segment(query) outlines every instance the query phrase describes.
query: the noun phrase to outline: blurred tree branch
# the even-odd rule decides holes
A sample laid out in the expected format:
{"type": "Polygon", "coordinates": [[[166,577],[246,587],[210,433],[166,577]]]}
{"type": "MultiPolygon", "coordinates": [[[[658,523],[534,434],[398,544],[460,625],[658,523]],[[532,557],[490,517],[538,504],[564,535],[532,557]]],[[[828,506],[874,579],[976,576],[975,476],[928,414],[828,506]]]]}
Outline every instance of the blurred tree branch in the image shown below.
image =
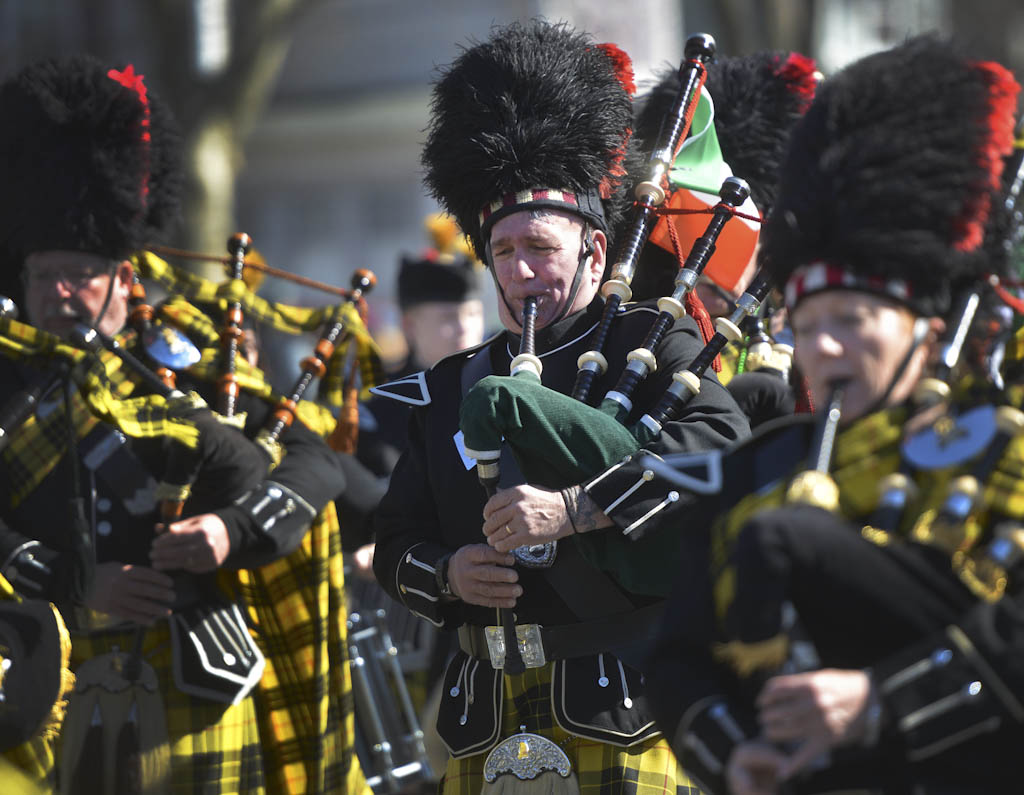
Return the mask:
{"type": "Polygon", "coordinates": [[[321,0],[250,0],[233,4],[229,20],[230,54],[223,69],[212,74],[199,75],[196,65],[198,61],[195,4],[178,0],[157,0],[145,4],[146,24],[159,48],[157,76],[165,97],[175,111],[182,126],[186,147],[186,184],[184,245],[202,251],[221,254],[227,239],[235,230],[234,194],[236,178],[244,164],[244,142],[267,104],[291,42],[296,20],[321,0]]]}

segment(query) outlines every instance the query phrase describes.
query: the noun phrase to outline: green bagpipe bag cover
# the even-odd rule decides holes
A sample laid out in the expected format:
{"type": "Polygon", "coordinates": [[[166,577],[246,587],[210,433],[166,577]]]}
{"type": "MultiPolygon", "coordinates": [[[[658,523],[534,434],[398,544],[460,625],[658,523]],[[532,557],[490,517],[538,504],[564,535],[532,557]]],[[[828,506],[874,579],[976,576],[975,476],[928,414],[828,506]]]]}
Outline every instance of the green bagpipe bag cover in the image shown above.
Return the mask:
{"type": "MultiPolygon", "coordinates": [[[[475,384],[464,397],[460,411],[460,425],[466,447],[471,450],[499,450],[503,440],[508,445],[527,483],[556,490],[580,483],[639,450],[640,444],[631,431],[602,409],[595,408],[545,386],[532,373],[520,373],[514,376],[487,376],[475,384]]],[[[576,543],[582,554],[594,565],[612,575],[621,586],[632,593],[665,597],[670,589],[678,543],[677,534],[663,526],[634,542],[613,527],[561,539],[560,543],[576,543]]]]}

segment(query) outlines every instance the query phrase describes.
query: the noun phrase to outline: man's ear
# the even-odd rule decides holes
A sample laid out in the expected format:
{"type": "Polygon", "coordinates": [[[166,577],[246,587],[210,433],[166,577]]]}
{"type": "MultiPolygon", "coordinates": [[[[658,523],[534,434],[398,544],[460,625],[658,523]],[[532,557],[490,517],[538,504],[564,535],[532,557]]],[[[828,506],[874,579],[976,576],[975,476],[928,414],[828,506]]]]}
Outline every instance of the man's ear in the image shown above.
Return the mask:
{"type": "Polygon", "coordinates": [[[132,284],[134,272],[133,266],[129,260],[123,260],[117,264],[114,273],[114,281],[119,290],[123,288],[126,294],[130,292],[132,284]]]}
{"type": "Polygon", "coordinates": [[[591,260],[589,265],[589,269],[591,273],[598,282],[602,280],[606,263],[607,251],[607,237],[603,231],[596,229],[591,232],[592,248],[591,260]]]}

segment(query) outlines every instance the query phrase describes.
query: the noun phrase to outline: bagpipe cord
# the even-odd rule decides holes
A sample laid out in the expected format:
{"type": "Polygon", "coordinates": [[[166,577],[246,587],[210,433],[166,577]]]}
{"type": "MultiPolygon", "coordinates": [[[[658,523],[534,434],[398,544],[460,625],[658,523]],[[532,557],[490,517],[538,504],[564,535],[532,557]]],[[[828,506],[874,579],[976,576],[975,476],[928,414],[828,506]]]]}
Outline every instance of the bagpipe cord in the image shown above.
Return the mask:
{"type": "Polygon", "coordinates": [[[76,431],[73,415],[74,386],[70,373],[70,367],[62,363],[63,375],[63,396],[67,445],[72,481],[72,493],[69,502],[71,537],[70,542],[73,564],[68,585],[68,598],[75,604],[83,603],[92,585],[94,561],[93,557],[93,527],[86,514],[84,496],[82,486],[82,468],[78,453],[76,431]]]}

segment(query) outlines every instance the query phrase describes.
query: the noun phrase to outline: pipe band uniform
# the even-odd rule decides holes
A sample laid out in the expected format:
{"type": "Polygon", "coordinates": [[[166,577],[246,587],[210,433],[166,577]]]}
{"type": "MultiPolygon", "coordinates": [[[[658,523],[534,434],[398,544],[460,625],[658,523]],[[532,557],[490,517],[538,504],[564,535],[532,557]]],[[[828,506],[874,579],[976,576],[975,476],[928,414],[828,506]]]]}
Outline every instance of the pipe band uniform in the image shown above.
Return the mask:
{"type": "MultiPolygon", "coordinates": [[[[20,594],[56,603],[70,629],[75,683],[57,750],[40,748],[34,764],[47,789],[64,792],[219,792],[358,791],[365,786],[351,749],[352,718],[343,701],[348,685],[340,559],[332,498],[346,485],[337,456],[321,439],[331,428],[294,423],[282,433],[280,463],[252,441],[275,405],[261,373],[237,361],[236,424],[222,423],[212,411],[217,354],[206,344],[202,353],[159,312],[162,358],[148,344],[147,326],[129,324],[134,266],[174,230],[181,185],[180,146],[170,114],[131,65],[111,70],[88,56],[74,56],[33,63],[0,85],[0,110],[8,121],[0,132],[0,262],[6,283],[18,284],[27,322],[0,318],[0,379],[6,416],[18,416],[0,459],[0,571],[20,594]],[[173,389],[149,368],[178,366],[173,389]],[[308,656],[322,665],[308,672],[293,663],[308,656]],[[319,585],[307,600],[299,582],[319,585]],[[39,382],[56,379],[57,388],[38,390],[39,382]],[[5,409],[28,400],[28,411],[5,409]]],[[[211,322],[193,308],[194,329],[211,322]]]]}
{"type": "Polygon", "coordinates": [[[999,63],[970,59],[948,41],[923,36],[856,62],[824,81],[805,117],[794,127],[773,211],[763,234],[760,263],[784,288],[795,336],[795,361],[807,374],[818,413],[766,424],[749,440],[715,457],[668,460],[664,474],[709,494],[692,505],[701,531],[686,535],[673,601],[680,607],[660,628],[648,675],[659,725],[707,792],[727,792],[756,776],[797,793],[859,789],[884,792],[1008,791],[1017,786],[1016,751],[1024,727],[1018,651],[1024,634],[1019,603],[1020,452],[1024,417],[994,385],[981,385],[989,368],[976,357],[983,344],[962,344],[977,307],[998,303],[989,275],[1004,277],[1001,178],[1012,144],[1018,83],[999,63]]]}
{"type": "MultiPolygon", "coordinates": [[[[375,389],[413,404],[408,443],[377,513],[374,567],[379,581],[392,597],[440,628],[457,631],[461,648],[445,674],[438,729],[451,755],[443,783],[445,793],[540,787],[597,792],[605,780],[638,780],[644,789],[671,792],[690,785],[651,722],[644,684],[630,652],[652,628],[663,601],[657,594],[633,590],[583,551],[630,543],[611,520],[595,526],[600,509],[580,499],[579,482],[531,486],[528,471],[517,477],[514,459],[495,448],[473,449],[465,426],[466,397],[489,377],[540,388],[592,412],[598,410],[570,399],[580,355],[587,352],[603,311],[599,288],[614,230],[628,208],[626,168],[637,159],[630,143],[632,72],[622,51],[561,24],[536,22],[497,29],[489,39],[464,51],[438,80],[423,158],[427,186],[468,235],[495,281],[503,330],[474,349],[442,359],[426,372],[412,395],[406,383],[375,389]],[[481,474],[497,473],[496,495],[488,499],[475,469],[493,453],[496,459],[481,474]],[[524,306],[536,304],[533,352],[522,341],[524,306]],[[540,503],[559,520],[531,524],[540,503]]],[[[711,373],[698,396],[652,445],[663,452],[717,447],[746,435],[746,421],[711,373]]],[[[700,348],[700,333],[692,319],[685,315],[671,324],[655,352],[659,368],[637,388],[630,424],[700,348]]],[[[616,384],[629,351],[639,346],[659,310],[651,303],[624,306],[613,318],[605,354],[611,366],[594,384],[595,401],[616,384]]],[[[603,443],[597,434],[572,440],[551,457],[566,458],[603,443]]],[[[635,546],[636,573],[643,569],[643,546],[635,546]]]]}

